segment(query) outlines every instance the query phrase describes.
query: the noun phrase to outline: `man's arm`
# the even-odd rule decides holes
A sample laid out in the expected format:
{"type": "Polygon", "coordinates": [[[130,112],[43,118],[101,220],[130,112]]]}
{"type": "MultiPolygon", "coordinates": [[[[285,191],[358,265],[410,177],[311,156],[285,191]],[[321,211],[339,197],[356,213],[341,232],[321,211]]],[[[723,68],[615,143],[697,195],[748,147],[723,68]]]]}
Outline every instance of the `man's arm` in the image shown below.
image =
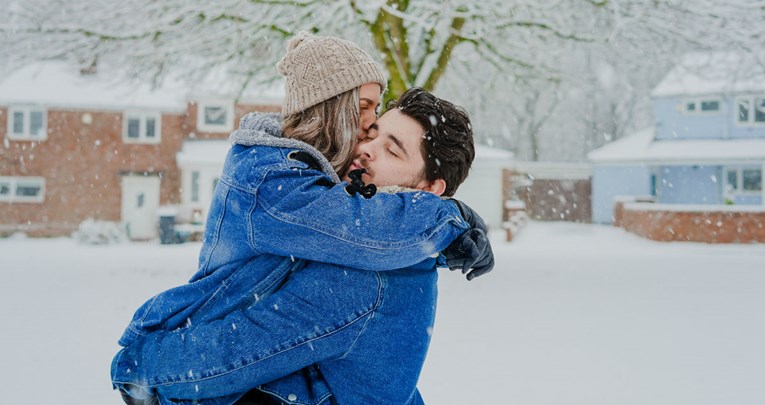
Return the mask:
{"type": "Polygon", "coordinates": [[[358,194],[352,196],[347,193],[343,183],[336,185],[327,184],[323,174],[315,170],[297,170],[293,167],[286,166],[280,169],[270,171],[258,188],[256,199],[258,205],[250,217],[250,242],[257,251],[330,263],[367,270],[386,270],[413,265],[443,250],[470,227],[463,219],[457,205],[428,192],[379,193],[368,199],[358,194]]]}

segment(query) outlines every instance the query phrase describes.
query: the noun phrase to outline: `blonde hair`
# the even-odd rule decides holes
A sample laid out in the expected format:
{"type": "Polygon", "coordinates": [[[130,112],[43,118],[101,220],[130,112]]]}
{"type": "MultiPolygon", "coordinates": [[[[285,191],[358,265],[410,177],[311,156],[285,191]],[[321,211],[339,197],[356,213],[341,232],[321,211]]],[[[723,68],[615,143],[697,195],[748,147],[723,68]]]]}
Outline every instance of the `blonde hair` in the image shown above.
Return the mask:
{"type": "Polygon", "coordinates": [[[284,117],[282,130],[285,137],[302,141],[314,147],[325,156],[337,173],[342,176],[350,165],[360,129],[359,94],[359,88],[357,87],[320,103],[284,117]]]}

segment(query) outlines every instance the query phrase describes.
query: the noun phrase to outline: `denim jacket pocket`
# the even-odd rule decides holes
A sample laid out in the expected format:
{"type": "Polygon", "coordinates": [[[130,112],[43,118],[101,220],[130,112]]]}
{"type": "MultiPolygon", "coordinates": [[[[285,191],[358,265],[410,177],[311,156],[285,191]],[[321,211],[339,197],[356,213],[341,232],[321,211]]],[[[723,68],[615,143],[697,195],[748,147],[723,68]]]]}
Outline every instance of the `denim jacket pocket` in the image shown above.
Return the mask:
{"type": "Polygon", "coordinates": [[[327,405],[333,403],[332,394],[329,387],[319,372],[314,365],[274,381],[262,385],[257,388],[261,391],[267,393],[287,404],[294,405],[327,405]]]}

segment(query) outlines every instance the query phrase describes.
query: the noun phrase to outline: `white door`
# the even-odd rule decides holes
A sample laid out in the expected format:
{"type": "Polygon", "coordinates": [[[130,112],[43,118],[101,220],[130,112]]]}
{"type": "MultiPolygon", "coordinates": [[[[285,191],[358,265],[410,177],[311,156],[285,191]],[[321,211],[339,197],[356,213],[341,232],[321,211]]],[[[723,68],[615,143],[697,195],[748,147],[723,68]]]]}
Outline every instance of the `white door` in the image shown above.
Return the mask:
{"type": "Polygon", "coordinates": [[[122,177],[122,220],[124,224],[129,238],[134,240],[139,239],[151,239],[157,237],[157,211],[159,206],[160,188],[160,178],[157,176],[144,176],[128,175],[122,177]]]}

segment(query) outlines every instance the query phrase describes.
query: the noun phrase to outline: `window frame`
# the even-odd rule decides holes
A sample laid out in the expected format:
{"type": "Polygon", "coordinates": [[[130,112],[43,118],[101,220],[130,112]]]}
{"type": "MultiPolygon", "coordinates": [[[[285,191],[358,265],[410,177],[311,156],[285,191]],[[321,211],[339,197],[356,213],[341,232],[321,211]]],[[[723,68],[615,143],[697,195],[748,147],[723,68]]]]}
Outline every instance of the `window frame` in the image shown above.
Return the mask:
{"type": "Polygon", "coordinates": [[[733,110],[734,118],[733,116],[734,124],[738,127],[745,127],[749,128],[754,127],[765,127],[765,121],[755,121],[755,101],[758,99],[765,101],[765,94],[759,95],[740,96],[735,98],[735,107],[733,110]],[[745,101],[749,103],[749,116],[746,121],[741,121],[739,118],[739,107],[742,101],[745,101]]]}
{"type": "Polygon", "coordinates": [[[235,112],[235,107],[233,102],[222,100],[202,100],[197,102],[197,130],[201,132],[224,133],[232,131],[235,112]],[[226,119],[224,124],[210,124],[206,123],[205,109],[208,107],[223,107],[226,111],[226,119]]]}
{"type": "Polygon", "coordinates": [[[44,141],[48,139],[47,114],[47,109],[39,105],[13,105],[8,107],[7,130],[7,136],[9,140],[18,141],[44,141]],[[42,123],[41,134],[38,136],[33,136],[30,131],[31,127],[31,118],[32,112],[40,112],[42,116],[42,123]],[[19,112],[23,113],[22,114],[23,125],[21,134],[14,132],[14,115],[19,112]]]}
{"type": "Polygon", "coordinates": [[[0,176],[0,183],[9,183],[11,192],[9,195],[4,195],[0,194],[0,202],[21,203],[43,203],[45,199],[46,187],[46,180],[44,177],[34,176],[0,176]],[[40,191],[36,196],[18,196],[18,187],[19,183],[25,183],[23,182],[36,183],[39,185],[40,191]]]}
{"type": "Polygon", "coordinates": [[[741,196],[758,195],[763,192],[763,171],[762,167],[752,166],[730,166],[724,168],[723,172],[724,186],[724,191],[725,196],[732,196],[737,195],[741,196]],[[746,170],[756,170],[760,171],[760,190],[743,190],[744,183],[743,172],[746,170]],[[731,190],[728,189],[729,184],[728,179],[730,173],[736,173],[736,187],[731,190]]]}
{"type": "Polygon", "coordinates": [[[723,100],[718,97],[697,97],[693,98],[687,98],[683,99],[683,105],[682,110],[685,115],[692,115],[696,116],[703,115],[718,115],[722,113],[723,109],[723,100]],[[702,103],[706,103],[709,102],[716,102],[718,106],[718,110],[710,110],[704,111],[701,109],[702,103]],[[689,110],[688,105],[692,103],[694,106],[695,110],[689,110]]]}
{"type": "Polygon", "coordinates": [[[140,111],[131,110],[123,112],[123,125],[122,138],[124,143],[129,144],[157,144],[161,143],[162,114],[160,112],[140,111]],[[139,121],[138,138],[133,138],[129,137],[129,123],[131,119],[138,119],[139,121]],[[147,137],[147,121],[150,119],[154,119],[155,123],[155,133],[153,137],[147,137]]]}

